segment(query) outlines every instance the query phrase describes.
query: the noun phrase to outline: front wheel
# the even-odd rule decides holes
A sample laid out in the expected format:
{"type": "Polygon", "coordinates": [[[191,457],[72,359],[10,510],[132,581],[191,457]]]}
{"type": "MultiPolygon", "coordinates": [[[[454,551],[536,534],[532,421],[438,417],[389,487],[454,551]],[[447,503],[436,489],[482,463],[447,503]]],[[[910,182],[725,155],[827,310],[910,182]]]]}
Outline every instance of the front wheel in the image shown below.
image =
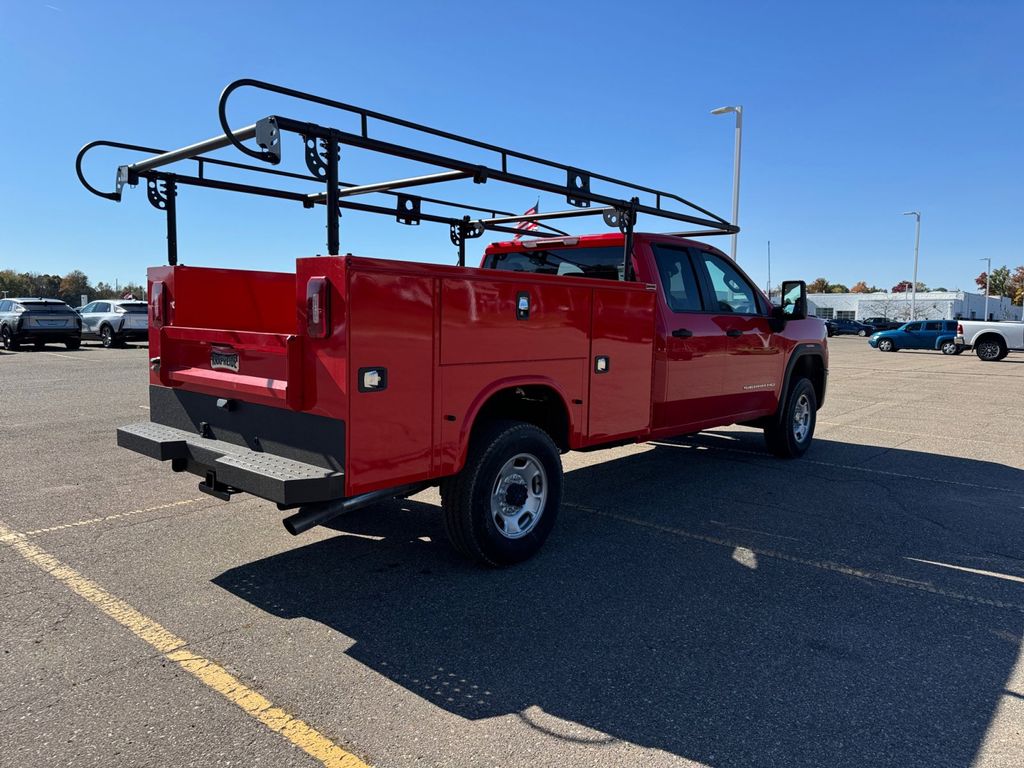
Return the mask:
{"type": "Polygon", "coordinates": [[[878,349],[883,352],[890,352],[895,351],[895,346],[893,341],[889,339],[882,339],[878,341],[878,349]]]}
{"type": "Polygon", "coordinates": [[[946,341],[941,344],[940,349],[943,355],[953,355],[958,354],[959,345],[952,341],[946,341]]]}
{"type": "Polygon", "coordinates": [[[817,399],[813,385],[809,379],[803,377],[794,382],[782,407],[780,418],[764,429],[766,445],[771,452],[782,458],[797,458],[803,455],[811,444],[816,423],[817,399]]]}
{"type": "Polygon", "coordinates": [[[111,326],[105,324],[101,327],[100,336],[101,343],[104,348],[112,348],[115,344],[114,335],[111,326]]]}
{"type": "Polygon", "coordinates": [[[959,355],[963,353],[965,351],[965,347],[961,345],[957,345],[956,349],[954,353],[955,355],[959,355]]]}
{"type": "Polygon", "coordinates": [[[562,468],[558,449],[547,433],[532,424],[502,420],[489,426],[472,440],[465,467],[458,475],[447,479],[441,485],[442,509],[446,532],[453,547],[463,556],[493,567],[514,564],[528,559],[538,551],[552,530],[560,506],[562,491],[562,468]]]}

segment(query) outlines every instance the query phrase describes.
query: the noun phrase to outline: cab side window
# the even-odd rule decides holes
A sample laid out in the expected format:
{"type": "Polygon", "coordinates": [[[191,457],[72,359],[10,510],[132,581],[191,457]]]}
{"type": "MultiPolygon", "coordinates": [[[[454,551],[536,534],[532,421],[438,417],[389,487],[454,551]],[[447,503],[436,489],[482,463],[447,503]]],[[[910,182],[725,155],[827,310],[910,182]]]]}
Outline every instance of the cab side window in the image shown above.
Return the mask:
{"type": "Polygon", "coordinates": [[[703,265],[709,281],[713,304],[709,309],[715,312],[745,314],[759,314],[760,310],[755,290],[737,270],[725,260],[712,253],[704,251],[695,251],[695,257],[703,265]]]}
{"type": "Polygon", "coordinates": [[[696,276],[688,249],[658,245],[652,246],[666,303],[673,312],[701,311],[703,307],[696,276]]]}

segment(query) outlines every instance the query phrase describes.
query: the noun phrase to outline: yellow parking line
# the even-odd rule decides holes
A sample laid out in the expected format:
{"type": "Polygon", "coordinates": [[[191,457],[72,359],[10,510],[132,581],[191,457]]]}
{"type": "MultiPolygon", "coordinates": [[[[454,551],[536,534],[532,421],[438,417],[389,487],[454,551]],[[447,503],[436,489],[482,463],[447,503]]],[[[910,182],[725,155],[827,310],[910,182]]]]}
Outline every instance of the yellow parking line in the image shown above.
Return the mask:
{"type": "Polygon", "coordinates": [[[270,729],[329,768],[370,768],[362,760],[338,746],[321,733],[303,721],[290,715],[261,694],[247,686],[218,664],[186,649],[187,642],[29,541],[24,534],[12,530],[0,522],[0,541],[90,603],[200,681],[270,729]]]}
{"type": "Polygon", "coordinates": [[[24,532],[24,536],[30,536],[99,523],[131,516],[139,514],[192,504],[204,500],[201,498],[194,498],[137,510],[100,517],[93,518],[24,532]]]}

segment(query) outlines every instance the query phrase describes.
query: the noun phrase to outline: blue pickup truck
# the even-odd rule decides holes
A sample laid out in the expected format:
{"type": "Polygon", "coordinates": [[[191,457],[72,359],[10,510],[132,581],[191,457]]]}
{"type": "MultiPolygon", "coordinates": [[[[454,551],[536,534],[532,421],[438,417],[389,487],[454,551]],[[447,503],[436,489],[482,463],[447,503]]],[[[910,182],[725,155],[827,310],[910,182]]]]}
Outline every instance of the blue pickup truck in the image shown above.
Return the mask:
{"type": "Polygon", "coordinates": [[[957,322],[948,320],[910,321],[893,330],[876,332],[869,337],[868,342],[870,346],[884,352],[893,352],[898,350],[913,349],[938,350],[947,355],[959,355],[965,347],[955,342],[957,322]]]}

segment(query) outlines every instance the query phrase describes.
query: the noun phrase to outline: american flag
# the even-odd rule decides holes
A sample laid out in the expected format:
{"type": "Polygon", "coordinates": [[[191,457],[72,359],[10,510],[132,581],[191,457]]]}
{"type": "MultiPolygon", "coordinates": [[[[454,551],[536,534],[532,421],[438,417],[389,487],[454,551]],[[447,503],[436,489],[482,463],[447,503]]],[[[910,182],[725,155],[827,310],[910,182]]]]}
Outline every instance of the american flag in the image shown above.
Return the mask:
{"type": "MultiPolygon", "coordinates": [[[[514,228],[518,231],[512,240],[517,241],[521,239],[523,233],[538,229],[538,222],[531,220],[518,221],[514,228]]],[[[539,213],[539,198],[534,206],[524,212],[523,216],[530,216],[539,213]]]]}

